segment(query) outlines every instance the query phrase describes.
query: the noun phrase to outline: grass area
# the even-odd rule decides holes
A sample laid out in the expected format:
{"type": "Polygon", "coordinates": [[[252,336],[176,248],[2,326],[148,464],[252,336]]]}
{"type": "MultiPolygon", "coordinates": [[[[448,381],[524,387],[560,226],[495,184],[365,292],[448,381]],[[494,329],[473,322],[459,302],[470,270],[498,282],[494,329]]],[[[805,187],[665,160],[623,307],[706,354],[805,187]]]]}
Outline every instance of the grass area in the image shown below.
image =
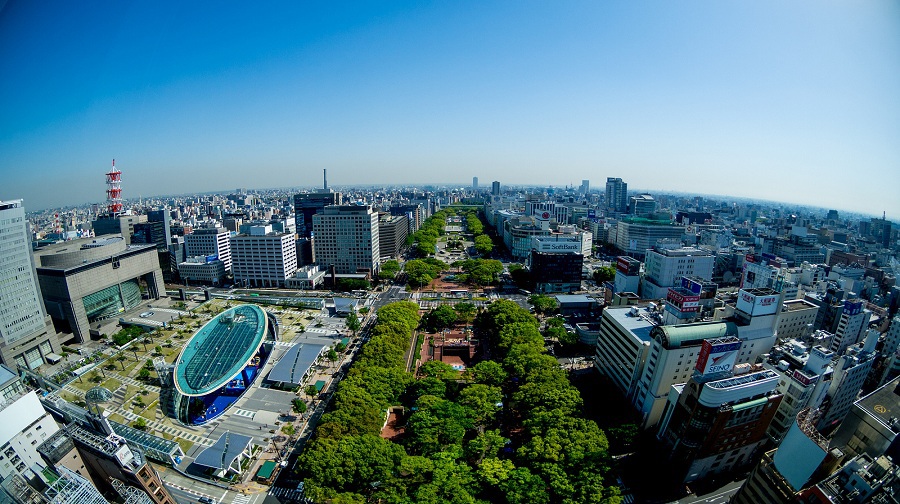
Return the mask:
{"type": "Polygon", "coordinates": [[[120,387],[122,383],[118,380],[114,378],[110,378],[99,385],[111,391],[114,391],[120,387]]]}
{"type": "Polygon", "coordinates": [[[188,451],[192,448],[194,443],[179,437],[178,437],[174,439],[179,445],[184,453],[188,453],[188,451]]]}
{"type": "Polygon", "coordinates": [[[82,400],[82,398],[76,395],[64,390],[60,390],[59,393],[60,397],[69,402],[74,403],[82,400]]]}
{"type": "Polygon", "coordinates": [[[111,413],[109,417],[109,420],[123,424],[127,424],[128,423],[126,419],[121,415],[117,413],[111,413]]]}
{"type": "Polygon", "coordinates": [[[124,397],[126,401],[131,401],[134,397],[134,395],[138,393],[139,389],[138,387],[131,385],[126,385],[126,389],[125,392],[124,397]]]}

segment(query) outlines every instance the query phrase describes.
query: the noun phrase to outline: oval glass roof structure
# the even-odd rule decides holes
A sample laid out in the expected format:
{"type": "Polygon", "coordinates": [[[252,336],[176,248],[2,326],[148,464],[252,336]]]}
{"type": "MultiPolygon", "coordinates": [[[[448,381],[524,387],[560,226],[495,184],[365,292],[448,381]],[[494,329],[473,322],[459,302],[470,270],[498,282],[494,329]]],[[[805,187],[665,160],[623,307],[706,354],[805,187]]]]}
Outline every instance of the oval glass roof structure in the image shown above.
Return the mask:
{"type": "Polygon", "coordinates": [[[187,396],[201,396],[217,390],[241,371],[255,355],[265,336],[268,322],[265,313],[258,306],[246,304],[234,307],[221,313],[208,322],[196,332],[186,344],[175,366],[174,375],[175,386],[180,393],[187,396]]]}

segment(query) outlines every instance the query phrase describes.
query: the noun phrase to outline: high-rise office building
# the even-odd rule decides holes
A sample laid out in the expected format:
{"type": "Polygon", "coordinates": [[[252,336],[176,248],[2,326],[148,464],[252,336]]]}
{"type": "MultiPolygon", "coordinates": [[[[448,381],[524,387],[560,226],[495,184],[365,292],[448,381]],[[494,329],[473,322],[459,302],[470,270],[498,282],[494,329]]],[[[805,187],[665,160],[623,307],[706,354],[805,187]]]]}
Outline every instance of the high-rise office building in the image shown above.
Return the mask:
{"type": "Polygon", "coordinates": [[[497,196],[499,196],[501,191],[501,186],[499,181],[493,181],[492,183],[492,187],[491,194],[497,196]]]}
{"type": "Polygon", "coordinates": [[[251,226],[248,234],[235,236],[230,239],[230,247],[233,259],[232,269],[235,282],[248,286],[263,287],[284,287],[287,279],[294,275],[298,268],[296,248],[296,240],[293,234],[273,232],[272,226],[267,224],[262,226],[251,226]]]}
{"type": "Polygon", "coordinates": [[[608,211],[623,213],[627,211],[628,200],[627,195],[627,184],[620,178],[616,178],[608,177],[606,183],[606,207],[608,211]]]}
{"type": "Polygon", "coordinates": [[[479,187],[478,178],[479,177],[473,177],[473,181],[472,186],[473,190],[477,191],[479,187]]]}
{"type": "Polygon", "coordinates": [[[61,349],[56,332],[46,311],[37,279],[32,253],[31,238],[22,200],[0,201],[0,361],[15,369],[16,365],[32,369],[37,368],[47,359],[59,354],[61,349]]]}
{"type": "Polygon", "coordinates": [[[294,205],[297,233],[302,237],[309,237],[313,231],[313,216],[322,212],[325,207],[333,205],[342,205],[342,194],[328,189],[326,179],[325,181],[323,189],[315,192],[305,193],[301,193],[294,196],[294,205]]]}
{"type": "Polygon", "coordinates": [[[588,194],[590,191],[590,184],[589,180],[582,180],[581,184],[580,191],[583,194],[588,194]]]}
{"type": "Polygon", "coordinates": [[[707,281],[711,280],[713,271],[715,258],[710,252],[692,247],[683,247],[679,243],[670,245],[658,245],[647,251],[644,264],[645,274],[641,287],[641,296],[645,299],[660,299],[666,297],[669,288],[680,286],[682,276],[696,276],[707,281]]]}
{"type": "Polygon", "coordinates": [[[230,272],[232,268],[232,257],[230,241],[229,242],[230,232],[224,228],[220,227],[194,229],[192,233],[185,235],[185,253],[187,257],[206,256],[215,256],[224,263],[226,272],[230,272]]]}
{"type": "Polygon", "coordinates": [[[332,206],[324,208],[323,212],[313,216],[314,247],[316,262],[324,267],[335,266],[335,272],[340,274],[369,273],[373,275],[378,272],[380,260],[379,218],[377,213],[369,206],[352,206],[332,206]]]}

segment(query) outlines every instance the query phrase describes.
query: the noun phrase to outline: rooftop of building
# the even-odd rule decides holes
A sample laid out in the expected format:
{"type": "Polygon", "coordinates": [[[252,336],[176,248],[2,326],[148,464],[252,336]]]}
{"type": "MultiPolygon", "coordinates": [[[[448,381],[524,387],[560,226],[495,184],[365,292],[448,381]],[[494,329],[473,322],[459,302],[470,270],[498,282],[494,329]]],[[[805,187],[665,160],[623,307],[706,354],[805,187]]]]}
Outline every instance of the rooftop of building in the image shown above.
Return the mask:
{"type": "Polygon", "coordinates": [[[268,322],[265,313],[257,305],[243,304],[225,311],[216,316],[197,331],[185,345],[175,365],[174,377],[176,387],[180,393],[190,396],[201,396],[216,390],[225,384],[245,367],[253,357],[264,340],[268,322]]]}
{"type": "Polygon", "coordinates": [[[573,303],[594,303],[597,301],[595,299],[583,294],[561,294],[554,296],[557,301],[560,305],[564,304],[573,303]]]}
{"type": "Polygon", "coordinates": [[[813,309],[818,309],[818,306],[804,299],[794,299],[785,301],[782,306],[782,311],[789,311],[787,312],[795,311],[813,309]]]}
{"type": "Polygon", "coordinates": [[[876,419],[895,433],[900,433],[900,377],[898,377],[867,395],[857,401],[855,404],[868,415],[876,419]]]}
{"type": "Polygon", "coordinates": [[[659,324],[657,315],[646,308],[630,307],[623,307],[621,308],[608,308],[604,310],[603,317],[608,317],[612,319],[624,329],[630,332],[643,342],[649,342],[651,339],[651,330],[659,324]]]}
{"type": "Polygon", "coordinates": [[[674,349],[689,346],[698,346],[706,339],[714,339],[738,335],[738,327],[734,322],[728,321],[720,322],[703,322],[664,326],[658,326],[651,331],[651,337],[659,336],[664,347],[668,349],[674,349]]]}

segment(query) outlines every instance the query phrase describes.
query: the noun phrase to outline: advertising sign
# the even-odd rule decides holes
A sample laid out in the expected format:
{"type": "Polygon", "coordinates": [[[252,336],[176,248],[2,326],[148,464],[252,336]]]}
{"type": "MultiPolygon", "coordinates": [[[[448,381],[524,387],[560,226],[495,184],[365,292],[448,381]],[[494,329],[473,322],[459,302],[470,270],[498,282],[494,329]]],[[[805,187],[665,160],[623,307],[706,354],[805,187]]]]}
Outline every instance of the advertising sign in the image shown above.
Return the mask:
{"type": "Polygon", "coordinates": [[[676,306],[683,312],[694,312],[699,311],[699,304],[700,296],[695,294],[685,289],[677,289],[669,288],[667,295],[667,301],[676,306]]]}
{"type": "Polygon", "coordinates": [[[595,218],[596,216],[596,211],[593,209],[589,209],[587,212],[587,217],[590,218],[595,218]]]}
{"type": "Polygon", "coordinates": [[[808,377],[798,370],[793,370],[793,379],[805,386],[808,386],[818,381],[818,376],[808,377]]]}
{"type": "Polygon", "coordinates": [[[681,282],[681,287],[694,293],[695,294],[700,295],[702,291],[702,284],[686,277],[682,277],[681,282]]]}
{"type": "Polygon", "coordinates": [[[209,263],[218,260],[218,255],[210,255],[206,256],[206,263],[209,263]]]}
{"type": "Polygon", "coordinates": [[[863,309],[863,305],[862,301],[854,300],[846,300],[844,303],[844,307],[843,312],[850,316],[856,315],[860,313],[863,309]]]}
{"type": "Polygon", "coordinates": [[[616,262],[616,266],[617,270],[625,275],[629,276],[638,274],[640,269],[640,262],[630,258],[626,256],[619,256],[616,262]]]}
{"type": "Polygon", "coordinates": [[[535,239],[533,243],[534,248],[539,252],[581,252],[582,245],[580,240],[575,239],[562,241],[563,240],[543,240],[535,239]]]}
{"type": "Polygon", "coordinates": [[[775,313],[778,305],[779,294],[756,295],[744,290],[740,290],[736,307],[745,313],[755,316],[773,314],[775,313]]]}
{"type": "Polygon", "coordinates": [[[723,372],[731,370],[733,366],[741,346],[741,341],[735,341],[713,344],[711,340],[704,340],[703,344],[700,351],[695,369],[702,374],[706,374],[723,372]]]}

